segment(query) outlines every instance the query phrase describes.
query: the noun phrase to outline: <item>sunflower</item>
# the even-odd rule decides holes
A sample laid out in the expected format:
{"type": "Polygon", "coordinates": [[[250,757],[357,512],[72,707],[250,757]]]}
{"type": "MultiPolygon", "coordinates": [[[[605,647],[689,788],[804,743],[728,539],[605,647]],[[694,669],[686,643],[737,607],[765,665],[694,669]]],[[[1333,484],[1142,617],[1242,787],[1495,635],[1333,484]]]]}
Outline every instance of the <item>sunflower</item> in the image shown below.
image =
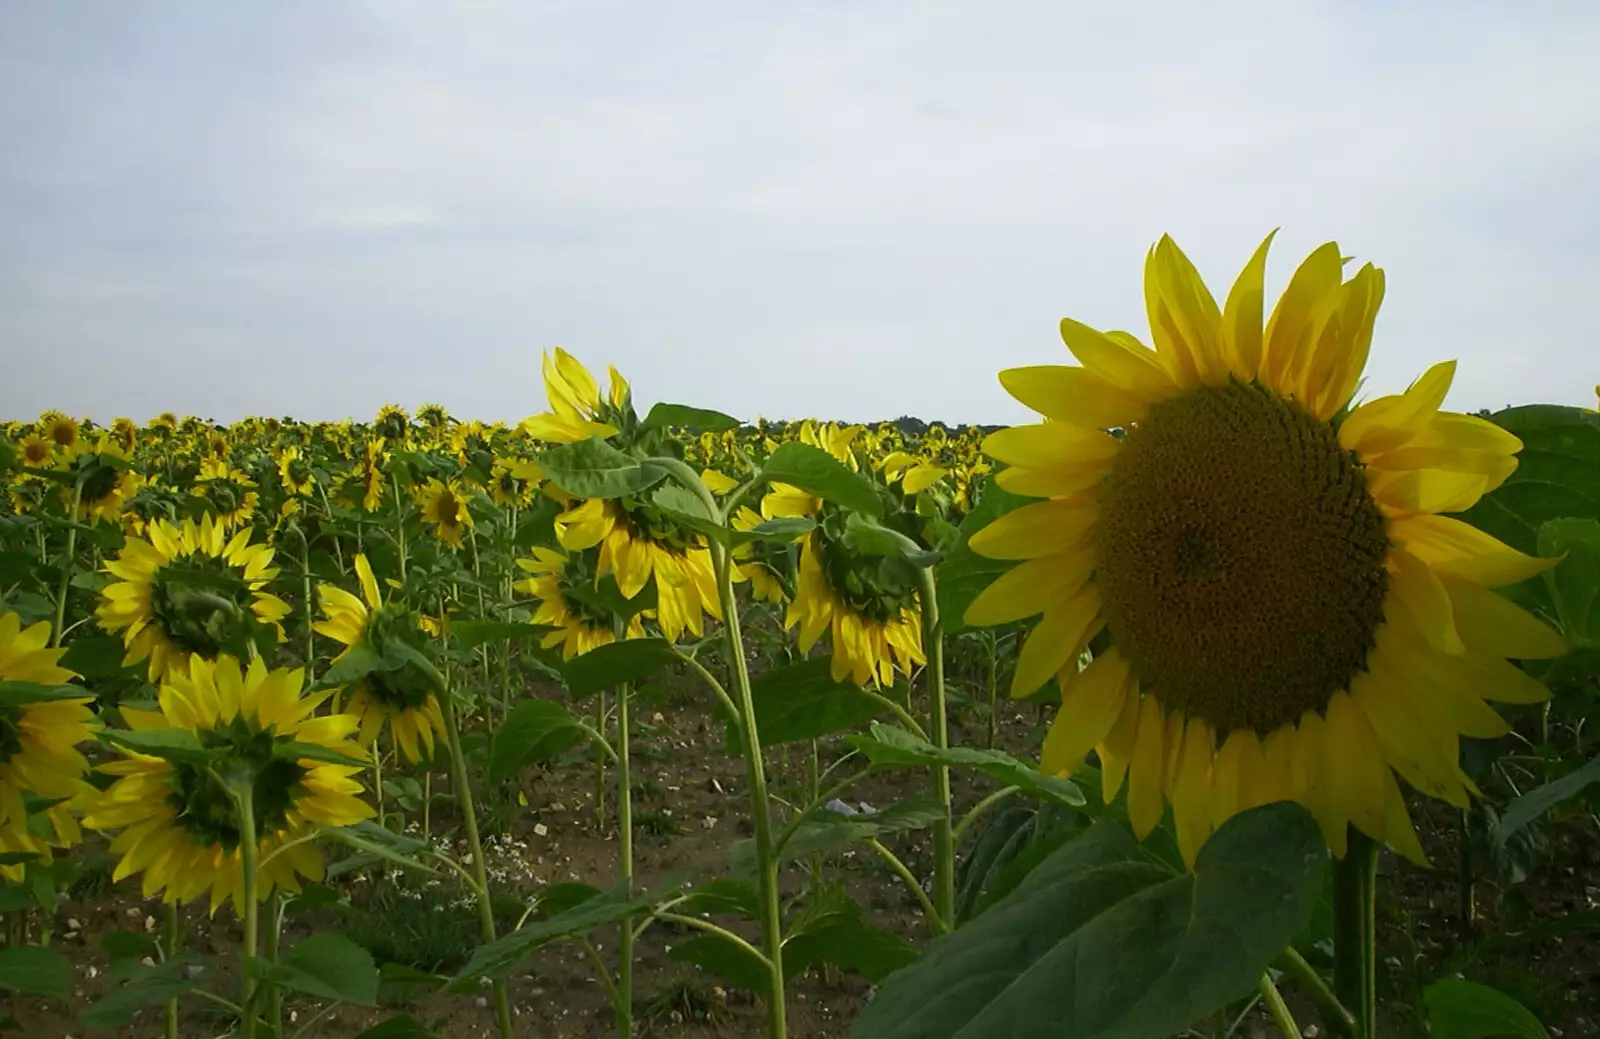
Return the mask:
{"type": "MultiPolygon", "coordinates": [[[[594,587],[598,579],[595,575],[598,553],[594,551],[567,553],[535,545],[533,558],[516,558],[516,566],[533,576],[516,583],[513,587],[538,599],[539,603],[530,622],[552,628],[540,641],[543,648],[561,647],[564,661],[616,640],[611,612],[583,592],[594,587]]],[[[627,622],[626,638],[643,638],[641,616],[635,613],[627,622]]]]}
{"type": "Polygon", "coordinates": [[[297,496],[308,496],[315,487],[315,475],[309,461],[297,445],[287,445],[278,452],[276,465],[283,487],[289,494],[297,496]]]}
{"type": "Polygon", "coordinates": [[[544,477],[543,470],[536,461],[507,457],[494,459],[489,486],[490,495],[496,503],[506,508],[516,505],[524,508],[531,504],[544,477]]]}
{"type": "Polygon", "coordinates": [[[710,553],[701,536],[679,526],[647,500],[625,499],[610,500],[590,499],[571,506],[554,520],[558,544],[571,553],[599,545],[597,577],[613,574],[624,598],[634,599],[654,577],[657,594],[656,619],[666,639],[676,642],[686,629],[698,637],[704,633],[703,618],[708,614],[719,621],[722,617],[717,585],[710,553]]]}
{"type": "Polygon", "coordinates": [[[192,659],[214,659],[224,653],[242,654],[263,635],[286,641],[280,622],[290,611],[288,604],[265,590],[279,572],[272,565],[274,550],[266,544],[251,544],[248,529],[228,537],[223,527],[208,515],[198,524],[188,518],[179,526],[160,518],[147,524],[147,540],[127,539],[119,557],[106,563],[105,570],[120,580],[106,586],[96,614],[102,629],[122,633],[126,648],[125,665],[148,659],[150,680],[156,681],[187,670],[192,659]]]}
{"type": "Polygon", "coordinates": [[[222,459],[210,457],[201,462],[197,483],[197,494],[207,502],[224,531],[248,524],[255,512],[259,500],[254,481],[242,471],[231,467],[222,459]]]}
{"type": "Polygon", "coordinates": [[[598,384],[583,365],[560,347],[543,357],[541,370],[551,411],[524,419],[521,430],[536,439],[554,443],[572,443],[596,436],[604,438],[615,435],[631,412],[631,392],[628,384],[614,367],[609,368],[610,385],[608,395],[602,399],[598,384]]]}
{"type": "Polygon", "coordinates": [[[63,491],[63,498],[70,509],[76,495],[78,503],[78,520],[113,522],[120,517],[125,501],[136,492],[140,482],[137,474],[132,471],[129,453],[106,436],[101,436],[94,445],[83,438],[64,450],[59,466],[73,478],[73,489],[63,491]]]}
{"type": "Polygon", "coordinates": [[[52,409],[41,414],[37,424],[39,432],[58,447],[67,448],[76,444],[79,437],[79,423],[61,412],[52,409]]]}
{"type": "Polygon", "coordinates": [[[461,549],[463,532],[474,525],[463,487],[456,481],[445,482],[431,476],[426,483],[415,491],[415,499],[424,523],[432,524],[439,539],[452,549],[461,549]]]}
{"type": "MultiPolygon", "coordinates": [[[[748,580],[755,597],[759,600],[779,605],[788,599],[788,593],[782,580],[775,569],[760,557],[760,543],[747,542],[734,547],[731,554],[735,562],[736,580],[748,580]]],[[[766,521],[764,517],[749,507],[741,507],[731,521],[733,529],[745,531],[753,529],[766,521]]]]}
{"type": "Polygon", "coordinates": [[[176,430],[179,423],[176,415],[171,411],[161,413],[149,421],[150,429],[159,433],[169,434],[176,430]]]}
{"type": "MultiPolygon", "coordinates": [[[[376,739],[388,719],[394,740],[408,761],[416,762],[432,755],[436,736],[446,731],[440,705],[427,678],[410,663],[394,669],[372,671],[358,682],[343,709],[360,719],[359,741],[368,746],[376,739]]],[[[422,626],[421,619],[398,603],[384,604],[377,580],[365,555],[357,554],[355,564],[362,593],[360,598],[332,584],[319,585],[319,597],[326,620],[314,625],[314,630],[348,647],[334,661],[343,660],[357,646],[366,645],[382,658],[392,640],[410,641],[422,626]]]]}
{"type": "Polygon", "coordinates": [[[784,618],[785,628],[797,628],[801,651],[808,653],[824,631],[830,631],[833,680],[893,685],[896,668],[908,674],[914,666],[925,663],[915,572],[902,560],[853,554],[836,529],[844,517],[822,501],[792,486],[774,483],[762,502],[762,515],[768,519],[789,516],[817,517],[820,523],[803,537],[796,575],[796,590],[784,618]]]}
{"type": "Polygon", "coordinates": [[[123,417],[118,417],[113,422],[111,430],[112,437],[122,450],[131,454],[137,442],[138,428],[131,418],[123,417]]]}
{"type": "Polygon", "coordinates": [[[905,495],[914,495],[935,485],[948,473],[948,469],[911,453],[896,450],[886,455],[878,465],[885,478],[890,484],[898,484],[905,495]]]}
{"type": "MultiPolygon", "coordinates": [[[[96,723],[91,709],[92,697],[30,701],[22,695],[0,697],[0,854],[31,853],[46,857],[49,847],[69,847],[82,837],[67,803],[93,790],[84,778],[89,764],[75,746],[92,738],[96,723]],[[31,797],[55,803],[43,812],[48,831],[41,833],[31,825],[26,801],[31,797]]],[[[51,630],[47,621],[23,629],[17,613],[0,613],[0,682],[60,686],[79,676],[58,665],[65,650],[48,648],[51,630]]],[[[23,879],[24,863],[0,863],[0,876],[17,883],[23,879]]]]}
{"type": "Polygon", "coordinates": [[[387,441],[404,444],[409,438],[410,430],[410,419],[406,412],[397,405],[389,404],[382,407],[377,414],[373,424],[373,431],[387,441]]]}
{"type": "Polygon", "coordinates": [[[263,901],[275,890],[299,891],[302,880],[320,881],[324,875],[322,858],[308,837],[319,827],[347,826],[372,817],[374,812],[361,798],[360,767],[292,756],[298,745],[357,759],[365,758],[363,749],[348,739],[358,721],[349,715],[311,716],[330,693],[302,694],[302,670],[270,670],[258,659],[242,670],[237,659],[227,655],[214,662],[198,661],[187,675],[173,675],[159,690],[159,710],[120,709],[126,724],[135,732],[175,728],[189,733],[215,756],[208,768],[121,749],[122,759],[98,767],[118,779],[96,799],[83,822],[96,829],[117,831],[109,850],[121,858],[113,874],[115,882],[142,872],[144,898],[162,891],[164,902],[188,903],[209,892],[211,912],[230,899],[238,913],[243,895],[242,822],[236,802],[217,777],[245,771],[254,778],[252,804],[260,869],[256,894],[263,901]]]}
{"type": "Polygon", "coordinates": [[[1299,267],[1262,331],[1262,281],[1268,237],[1219,309],[1189,260],[1165,237],[1149,254],[1145,279],[1154,350],[1129,335],[1062,320],[1063,339],[1082,367],[1033,367],[1001,372],[1001,384],[1048,421],[994,433],[984,450],[1009,466],[996,479],[1012,492],[1043,498],[999,518],[970,539],[980,555],[1022,561],[980,594],[966,613],[969,624],[998,624],[1039,616],[1019,657],[1012,694],[1025,696],[1059,674],[1062,702],[1044,746],[1042,768],[1060,774],[1096,749],[1108,802],[1126,782],[1130,820],[1142,839],[1171,802],[1181,851],[1190,862],[1213,828],[1241,810],[1277,800],[1297,800],[1315,815],[1334,854],[1346,852],[1348,825],[1423,862],[1395,772],[1422,792],[1464,807],[1474,787],[1458,765],[1458,737],[1498,737],[1509,728],[1484,700],[1526,703],[1546,699],[1548,692],[1506,659],[1550,658],[1565,650],[1559,635],[1491,589],[1520,582],[1555,562],[1525,556],[1445,513],[1463,511],[1512,473],[1520,441],[1488,421],[1439,410],[1454,373],[1453,362],[1433,367],[1404,393],[1350,406],[1366,360],[1385,280],[1370,263],[1346,281],[1338,245],[1325,244],[1299,267]],[[1093,662],[1079,671],[1079,653],[1100,633],[1093,662]]]}
{"type": "Polygon", "coordinates": [[[443,406],[435,403],[425,403],[420,406],[415,418],[424,425],[436,431],[441,431],[448,427],[451,421],[449,414],[443,406]]]}
{"type": "Polygon", "coordinates": [[[24,466],[32,468],[44,468],[49,466],[53,458],[55,447],[54,441],[38,434],[30,434],[20,441],[20,458],[24,466]]]}
{"type": "Polygon", "coordinates": [[[388,453],[385,449],[385,442],[380,439],[369,439],[366,445],[364,457],[358,465],[356,474],[361,493],[361,508],[366,512],[376,511],[380,506],[385,486],[383,466],[388,461],[388,453]]]}
{"type": "Polygon", "coordinates": [[[220,429],[212,429],[206,435],[204,448],[207,459],[214,460],[225,463],[229,458],[232,452],[232,446],[228,434],[220,429]]]}

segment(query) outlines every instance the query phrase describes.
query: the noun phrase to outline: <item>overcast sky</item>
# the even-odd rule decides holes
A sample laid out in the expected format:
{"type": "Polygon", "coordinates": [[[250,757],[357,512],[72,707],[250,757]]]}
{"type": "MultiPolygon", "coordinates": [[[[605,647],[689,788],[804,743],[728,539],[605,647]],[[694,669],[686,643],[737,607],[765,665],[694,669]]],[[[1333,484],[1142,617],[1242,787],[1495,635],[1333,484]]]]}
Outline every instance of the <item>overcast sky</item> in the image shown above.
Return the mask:
{"type": "Polygon", "coordinates": [[[1151,242],[1170,231],[1221,296],[1262,235],[1281,226],[1268,283],[1275,292],[1308,249],[1329,238],[1389,273],[1367,388],[1392,393],[1437,358],[1461,358],[1451,405],[1463,410],[1542,400],[1591,406],[1600,371],[1600,3],[1382,2],[749,2],[163,2],[3,0],[0,32],[0,417],[30,417],[48,406],[103,419],[171,410],[214,416],[368,417],[383,403],[441,402],[457,416],[512,420],[544,408],[538,354],[560,344],[599,370],[616,362],[642,402],[666,399],[751,416],[1026,421],[994,379],[1000,367],[1070,360],[1056,333],[1061,315],[1145,335],[1140,266],[1151,242]]]}

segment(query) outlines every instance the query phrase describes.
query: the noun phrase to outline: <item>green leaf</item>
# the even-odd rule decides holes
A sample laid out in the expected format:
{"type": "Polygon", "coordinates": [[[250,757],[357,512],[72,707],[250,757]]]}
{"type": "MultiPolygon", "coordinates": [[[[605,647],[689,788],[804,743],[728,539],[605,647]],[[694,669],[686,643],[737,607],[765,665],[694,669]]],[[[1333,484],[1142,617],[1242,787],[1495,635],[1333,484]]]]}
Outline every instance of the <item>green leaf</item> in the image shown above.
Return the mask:
{"type": "Polygon", "coordinates": [[[324,687],[347,685],[357,682],[374,672],[396,671],[407,662],[399,654],[381,655],[367,643],[363,642],[348,648],[322,675],[319,684],[324,687]]]}
{"type": "Polygon", "coordinates": [[[937,564],[941,557],[939,552],[910,547],[896,534],[874,520],[859,513],[850,513],[845,522],[845,541],[850,548],[861,555],[874,556],[885,556],[902,559],[918,567],[928,567],[937,564]]]}
{"type": "Polygon", "coordinates": [[[0,948],[0,988],[23,994],[64,1000],[69,998],[72,979],[72,967],[65,957],[55,949],[26,945],[0,948]]]}
{"type": "Polygon", "coordinates": [[[490,783],[498,783],[530,764],[547,760],[579,744],[588,738],[588,734],[562,705],[542,698],[530,698],[517,704],[493,734],[488,771],[490,783]]]}
{"type": "Polygon", "coordinates": [[[1593,648],[1600,645],[1600,561],[1600,520],[1563,518],[1544,523],[1539,529],[1537,547],[1541,556],[1563,556],[1562,562],[1543,575],[1565,635],[1572,646],[1593,648]]]}
{"type": "Polygon", "coordinates": [[[1549,783],[1539,786],[1512,800],[1500,816],[1495,832],[1495,840],[1502,845],[1513,835],[1560,803],[1575,796],[1592,783],[1600,781],[1600,757],[1597,757],[1578,769],[1549,783]]]}
{"type": "Polygon", "coordinates": [[[89,679],[105,679],[121,677],[136,672],[136,667],[123,667],[125,649],[121,638],[110,635],[91,635],[77,636],[68,644],[59,665],[89,679]]]}
{"type": "Polygon", "coordinates": [[[768,459],[761,471],[762,479],[789,484],[850,510],[877,517],[883,514],[883,506],[873,483],[836,461],[827,451],[795,441],[782,444],[768,459]]]}
{"type": "Polygon", "coordinates": [[[452,620],[449,627],[450,634],[455,640],[457,648],[463,651],[470,651],[486,643],[504,641],[518,642],[540,639],[553,629],[525,622],[474,620],[452,620]]]}
{"type": "Polygon", "coordinates": [[[973,534],[1001,516],[1033,500],[1006,492],[996,484],[992,475],[985,479],[978,507],[961,522],[959,543],[950,549],[936,571],[939,612],[943,629],[947,636],[968,629],[963,616],[973,600],[991,583],[1013,566],[1014,562],[987,558],[972,551],[967,543],[973,534]]]}
{"type": "Polygon", "coordinates": [[[784,964],[786,976],[792,976],[805,967],[818,962],[826,962],[860,975],[875,983],[914,961],[918,955],[916,949],[902,938],[890,932],[867,926],[859,920],[795,936],[785,945],[784,964]]]}
{"type": "MultiPolygon", "coordinates": [[[[758,730],[763,747],[812,738],[853,728],[883,713],[885,708],[852,683],[834,681],[831,676],[831,659],[818,657],[760,673],[750,683],[758,730]]],[[[725,718],[730,746],[738,746],[738,738],[732,721],[725,718]]]]}
{"type": "Polygon", "coordinates": [[[76,699],[92,699],[92,694],[82,687],[69,685],[51,685],[19,681],[0,681],[0,707],[13,707],[45,702],[76,699]]]}
{"type": "Polygon", "coordinates": [[[760,917],[759,895],[755,886],[746,881],[729,876],[711,880],[692,889],[685,900],[673,906],[673,911],[687,916],[700,913],[741,915],[754,920],[760,917]]]}
{"type": "Polygon", "coordinates": [[[247,972],[258,981],[272,984],[320,998],[366,1006],[376,1006],[379,981],[379,973],[370,952],[342,934],[325,931],[303,939],[283,954],[278,964],[259,958],[247,959],[245,966],[247,972]]]}
{"type": "Polygon", "coordinates": [[[1085,804],[1085,798],[1075,783],[1068,779],[1044,775],[1021,761],[1001,751],[958,747],[940,749],[922,738],[897,727],[875,722],[869,736],[852,735],[845,741],[864,754],[874,765],[923,766],[940,764],[973,769],[987,775],[1005,785],[1018,787],[1030,794],[1076,807],[1085,804]]]}
{"type": "Polygon", "coordinates": [[[585,883],[577,882],[560,882],[548,886],[540,890],[533,900],[535,907],[547,917],[564,913],[602,894],[601,890],[585,883]]]}
{"type": "Polygon", "coordinates": [[[341,765],[362,768],[371,767],[371,761],[353,757],[332,750],[322,745],[299,741],[274,740],[272,754],[275,759],[292,761],[307,760],[325,764],[341,765]]]}
{"type": "Polygon", "coordinates": [[[587,440],[553,447],[543,453],[538,460],[548,477],[560,488],[577,497],[610,499],[639,494],[665,479],[665,471],[655,466],[650,466],[612,446],[603,439],[592,437],[587,440]]]}
{"type": "Polygon", "coordinates": [[[1423,1000],[1428,1012],[1429,1033],[1432,1039],[1549,1039],[1549,1034],[1538,1018],[1517,1001],[1493,988],[1460,979],[1445,979],[1432,984],[1424,991],[1423,1000]]]}
{"type": "Polygon", "coordinates": [[[353,1039],[439,1039],[438,1035],[409,1015],[398,1015],[357,1034],[353,1039]]]}
{"type": "MultiPolygon", "coordinates": [[[[943,809],[931,799],[918,797],[876,812],[847,815],[821,806],[814,808],[778,851],[779,860],[785,862],[824,852],[855,841],[879,837],[893,833],[928,828],[944,817],[943,809]]],[[[728,855],[730,868],[736,875],[747,876],[753,874],[756,867],[755,845],[752,839],[742,839],[730,845],[728,855]]]]}
{"type": "Polygon", "coordinates": [[[287,899],[284,910],[288,913],[307,912],[321,910],[330,910],[345,913],[354,912],[353,908],[343,894],[336,889],[324,884],[313,883],[304,885],[300,891],[287,899]]]}
{"type": "Polygon", "coordinates": [[[165,728],[145,731],[121,730],[101,730],[99,736],[104,741],[143,754],[176,762],[199,765],[208,764],[215,756],[215,752],[203,747],[195,735],[186,730],[174,728],[165,728]]]}
{"type": "Polygon", "coordinates": [[[753,542],[763,542],[790,543],[802,537],[816,527],[815,521],[807,517],[779,517],[764,522],[749,530],[730,530],[728,535],[730,543],[735,545],[753,542]]]}
{"type": "Polygon", "coordinates": [[[582,699],[625,682],[635,681],[648,677],[661,667],[677,659],[670,643],[658,638],[629,639],[600,646],[566,662],[562,669],[568,691],[574,698],[582,699]]]}
{"type": "Polygon", "coordinates": [[[426,842],[396,833],[368,819],[347,827],[331,828],[321,830],[321,836],[343,843],[357,850],[358,854],[328,865],[324,874],[328,879],[359,869],[378,861],[387,861],[406,869],[413,869],[436,875],[442,871],[427,861],[433,854],[433,849],[426,842]]]}
{"type": "Polygon", "coordinates": [[[155,957],[159,951],[158,944],[154,938],[144,933],[118,930],[104,933],[100,939],[109,960],[138,959],[148,956],[155,957]]]}
{"type": "Polygon", "coordinates": [[[682,878],[673,878],[656,889],[639,892],[630,897],[627,893],[627,883],[623,882],[551,917],[529,923],[491,943],[478,946],[468,963],[456,976],[451,985],[452,990],[465,991],[476,987],[480,976],[501,977],[539,949],[557,940],[585,933],[597,927],[648,912],[663,896],[682,886],[682,878]]]}
{"type": "Polygon", "coordinates": [[[1264,969],[1302,927],[1315,904],[1327,855],[1319,829],[1303,807],[1277,803],[1234,816],[1202,848],[1193,872],[1175,876],[1145,860],[1129,832],[1104,820],[1061,848],[1009,896],[965,927],[933,940],[917,962],[888,978],[854,1025],[857,1039],[1046,1039],[1147,1039],[1174,1034],[1254,988],[1264,969]]]}
{"type": "Polygon", "coordinates": [[[717,411],[676,404],[656,403],[642,422],[642,429],[692,428],[697,431],[719,432],[738,428],[741,424],[739,420],[717,411]]]}
{"type": "Polygon", "coordinates": [[[770,984],[770,969],[764,958],[754,954],[748,949],[715,934],[704,933],[695,935],[673,945],[668,953],[668,958],[676,962],[693,964],[713,974],[736,987],[765,994],[770,984]]]}
{"type": "Polygon", "coordinates": [[[107,974],[108,980],[125,979],[127,983],[93,1004],[78,1015],[79,1023],[90,1029],[114,1029],[127,1023],[139,1009],[178,998],[202,982],[202,972],[190,973],[190,967],[198,962],[198,956],[190,950],[182,950],[174,958],[151,967],[133,959],[118,961],[107,974]]]}

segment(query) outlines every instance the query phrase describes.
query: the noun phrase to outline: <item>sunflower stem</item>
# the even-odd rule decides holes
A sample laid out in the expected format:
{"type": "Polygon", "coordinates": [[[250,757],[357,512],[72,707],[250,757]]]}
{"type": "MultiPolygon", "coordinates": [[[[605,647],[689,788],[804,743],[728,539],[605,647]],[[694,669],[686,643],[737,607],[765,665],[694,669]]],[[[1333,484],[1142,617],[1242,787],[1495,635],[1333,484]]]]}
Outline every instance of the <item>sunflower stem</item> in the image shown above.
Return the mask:
{"type": "Polygon", "coordinates": [[[73,575],[77,536],[78,514],[81,505],[85,474],[80,473],[74,485],[73,501],[64,554],[61,561],[61,574],[56,603],[55,622],[51,632],[51,647],[56,649],[60,646],[65,633],[65,618],[70,585],[73,575]]]}
{"type": "Polygon", "coordinates": [[[398,475],[391,472],[391,479],[396,510],[397,551],[399,576],[402,584],[406,582],[407,568],[407,546],[405,532],[405,514],[398,475]]]}
{"type": "MultiPolygon", "coordinates": [[[[177,902],[173,900],[165,903],[164,910],[164,940],[162,948],[163,962],[170,963],[175,960],[181,943],[181,937],[177,902]]],[[[163,1012],[165,1033],[165,1039],[178,1039],[178,999],[175,997],[166,1001],[163,1012]]]]}
{"type": "MultiPolygon", "coordinates": [[[[708,541],[722,606],[725,638],[738,713],[742,755],[746,764],[759,885],[763,952],[769,969],[769,987],[766,1000],[768,1016],[768,1039],[787,1039],[787,1030],[782,947],[783,939],[778,864],[772,839],[772,825],[764,764],[735,590],[732,581],[733,568],[726,546],[712,537],[708,541]]],[[[673,458],[651,458],[650,463],[659,466],[703,501],[709,514],[727,524],[727,516],[696,473],[683,461],[673,458]]]]}
{"type": "MultiPolygon", "coordinates": [[[[926,674],[930,696],[930,726],[933,744],[942,751],[949,745],[942,633],[942,621],[939,614],[935,577],[931,567],[918,567],[920,604],[923,624],[924,650],[928,661],[926,674]]],[[[953,927],[955,899],[955,846],[949,766],[940,764],[933,767],[937,798],[943,814],[934,829],[935,875],[935,903],[940,919],[953,927]]]]}
{"type": "MultiPolygon", "coordinates": [[[[619,860],[619,870],[626,897],[631,898],[634,868],[633,851],[630,751],[630,691],[627,682],[617,685],[618,734],[616,744],[617,801],[619,860]]],[[[630,1039],[632,1028],[634,930],[630,919],[624,918],[619,924],[618,983],[614,1003],[616,1011],[618,1033],[621,1039],[630,1039]]]]}
{"type": "Polygon", "coordinates": [[[253,779],[245,779],[228,785],[238,809],[242,880],[240,896],[243,902],[242,994],[241,1005],[243,1009],[241,1026],[243,1039],[255,1039],[257,1016],[255,1009],[256,984],[245,964],[258,955],[259,902],[257,896],[257,875],[258,841],[253,801],[253,779]]]}
{"type": "Polygon", "coordinates": [[[1353,1039],[1375,1039],[1375,902],[1378,843],[1351,826],[1346,857],[1334,863],[1334,990],[1341,1004],[1349,1010],[1354,1019],[1353,1039]]]}
{"type": "Polygon", "coordinates": [[[1291,946],[1282,953],[1276,962],[1276,966],[1299,983],[1304,995],[1314,1003],[1324,1023],[1331,1034],[1347,1037],[1355,1036],[1355,1019],[1348,1009],[1341,1003],[1320,973],[1295,949],[1291,946]]]}
{"type": "MultiPolygon", "coordinates": [[[[275,892],[272,896],[265,953],[267,961],[275,965],[279,962],[282,930],[285,907],[285,901],[280,893],[275,892]]],[[[273,984],[268,991],[267,1022],[269,1023],[271,1035],[280,1037],[283,1033],[282,1016],[282,988],[273,984]]]]}
{"type": "MultiPolygon", "coordinates": [[[[449,688],[447,679],[431,666],[425,669],[434,680],[435,690],[441,705],[451,760],[452,780],[463,816],[464,825],[472,858],[482,936],[486,943],[496,940],[496,929],[489,891],[486,865],[457,722],[455,702],[449,688]]],[[[512,1039],[512,1025],[505,981],[500,978],[493,983],[492,992],[496,1011],[498,1028],[502,1039],[512,1039]]]]}
{"type": "Polygon", "coordinates": [[[1301,1039],[1302,1034],[1286,1003],[1268,974],[1263,973],[1258,984],[1258,991],[1267,1010],[1284,1039],[1301,1039]]]}

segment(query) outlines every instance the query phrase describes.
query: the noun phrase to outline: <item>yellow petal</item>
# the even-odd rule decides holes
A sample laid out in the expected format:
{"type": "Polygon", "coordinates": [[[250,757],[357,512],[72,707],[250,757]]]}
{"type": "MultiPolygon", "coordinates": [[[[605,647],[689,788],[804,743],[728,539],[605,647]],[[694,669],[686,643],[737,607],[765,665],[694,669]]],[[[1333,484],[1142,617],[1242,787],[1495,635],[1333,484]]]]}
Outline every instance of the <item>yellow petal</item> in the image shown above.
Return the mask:
{"type": "Polygon", "coordinates": [[[1142,700],[1129,772],[1127,802],[1130,820],[1136,837],[1142,841],[1160,821],[1163,806],[1162,777],[1166,755],[1164,742],[1166,722],[1156,697],[1146,695],[1142,700]]]}
{"type": "Polygon", "coordinates": [[[1125,427],[1143,417],[1148,409],[1148,403],[1135,394],[1124,391],[1116,384],[1086,368],[1063,366],[1035,366],[1009,369],[999,372],[1000,381],[1009,394],[1026,406],[1050,419],[1072,426],[1095,429],[1125,427]]]}
{"type": "Polygon", "coordinates": [[[1456,654],[1464,652],[1464,646],[1455,625],[1450,597],[1440,579],[1430,567],[1404,548],[1397,547],[1390,550],[1386,563],[1390,585],[1388,606],[1396,606],[1405,611],[1413,625],[1434,648],[1442,652],[1456,654]]]}
{"type": "Polygon", "coordinates": [[[1403,394],[1378,398],[1354,410],[1339,427],[1338,438],[1341,446],[1364,455],[1375,455],[1401,447],[1426,428],[1442,404],[1452,382],[1456,365],[1455,361],[1445,361],[1433,366],[1403,394]]]}
{"type": "Polygon", "coordinates": [[[1544,559],[1525,555],[1464,522],[1446,516],[1418,515],[1390,521],[1390,536],[1427,564],[1442,577],[1454,577],[1491,588],[1511,585],[1536,575],[1559,563],[1560,559],[1544,559]]]}
{"type": "Polygon", "coordinates": [[[1277,231],[1273,231],[1265,238],[1244,268],[1230,291],[1223,309],[1222,324],[1225,350],[1230,369],[1236,378],[1242,382],[1255,381],[1260,368],[1263,345],[1264,271],[1269,248],[1277,231]]]}
{"type": "Polygon", "coordinates": [[[972,535],[968,545],[976,554],[995,559],[1034,559],[1080,548],[1098,518],[1098,507],[1094,502],[1077,499],[1055,499],[1022,506],[999,517],[972,535]]]}
{"type": "Polygon", "coordinates": [[[1081,764],[1090,749],[1104,740],[1122,711],[1130,677],[1127,664],[1114,647],[1097,657],[1082,671],[1062,679],[1062,703],[1046,736],[1042,750],[1040,770],[1049,775],[1068,775],[1081,764]]]}
{"type": "Polygon", "coordinates": [[[1176,384],[1155,353],[1145,348],[1136,346],[1064,317],[1061,321],[1061,335],[1068,348],[1084,367],[1127,393],[1147,402],[1154,402],[1171,397],[1177,390],[1176,384]]]}
{"type": "Polygon", "coordinates": [[[1014,698],[1026,697],[1041,687],[1079,653],[1084,645],[1103,625],[1098,594],[1089,586],[1062,607],[1044,614],[1025,639],[1014,670],[1010,694],[1014,698]]]}
{"type": "Polygon", "coordinates": [[[967,608],[964,618],[965,623],[972,626],[990,626],[1024,619],[1064,605],[1084,586],[1094,566],[1092,554],[1086,552],[1064,553],[1025,561],[1004,573],[981,592],[967,608]]]}
{"type": "Polygon", "coordinates": [[[1442,585],[1450,599],[1458,631],[1469,647],[1504,658],[1521,659],[1552,659],[1564,655],[1568,648],[1562,635],[1553,628],[1496,592],[1457,578],[1442,578],[1442,585]]]}

